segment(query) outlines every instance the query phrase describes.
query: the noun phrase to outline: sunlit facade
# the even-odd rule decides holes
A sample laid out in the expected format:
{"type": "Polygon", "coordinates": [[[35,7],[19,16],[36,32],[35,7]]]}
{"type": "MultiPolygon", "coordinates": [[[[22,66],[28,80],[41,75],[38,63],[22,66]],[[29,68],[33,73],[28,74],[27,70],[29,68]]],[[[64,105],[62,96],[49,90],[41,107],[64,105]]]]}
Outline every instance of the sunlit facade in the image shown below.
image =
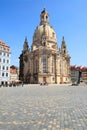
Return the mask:
{"type": "Polygon", "coordinates": [[[0,85],[5,85],[9,83],[10,79],[10,56],[11,52],[10,51],[10,47],[1,40],[0,41],[0,85]]]}
{"type": "Polygon", "coordinates": [[[45,9],[41,12],[40,17],[40,25],[36,27],[36,29],[34,32],[32,46],[30,50],[28,46],[28,41],[26,37],[25,39],[22,52],[19,58],[20,59],[19,76],[20,80],[21,80],[25,83],[41,83],[46,82],[52,84],[56,83],[57,84],[65,83],[69,83],[71,82],[70,73],[70,57],[68,53],[66,44],[63,36],[61,45],[60,49],[58,46],[56,34],[52,26],[50,25],[49,20],[49,16],[48,12],[45,9]]]}

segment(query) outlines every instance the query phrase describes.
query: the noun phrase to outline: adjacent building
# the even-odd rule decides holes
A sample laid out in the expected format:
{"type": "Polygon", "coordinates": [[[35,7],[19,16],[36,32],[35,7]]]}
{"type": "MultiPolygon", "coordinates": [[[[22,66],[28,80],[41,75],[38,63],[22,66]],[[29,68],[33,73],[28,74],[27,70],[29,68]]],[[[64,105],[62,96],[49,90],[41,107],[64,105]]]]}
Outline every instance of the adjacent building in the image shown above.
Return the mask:
{"type": "Polygon", "coordinates": [[[1,40],[0,41],[0,85],[5,85],[9,83],[10,79],[10,56],[11,52],[10,51],[10,47],[5,43],[1,40]]]}
{"type": "Polygon", "coordinates": [[[87,67],[85,66],[78,66],[74,65],[70,67],[71,73],[71,79],[72,83],[78,83],[82,82],[87,83],[87,67]]]}
{"type": "Polygon", "coordinates": [[[79,76],[79,72],[81,72],[81,68],[80,70],[81,66],[78,66],[74,65],[70,67],[71,73],[71,79],[72,83],[78,83],[79,79],[80,81],[79,76]]]}
{"type": "Polygon", "coordinates": [[[10,83],[19,82],[19,68],[13,65],[11,66],[10,67],[10,83]]]}
{"type": "Polygon", "coordinates": [[[83,66],[81,69],[82,73],[82,81],[86,83],[87,83],[87,66],[83,66]]]}
{"type": "Polygon", "coordinates": [[[62,39],[61,47],[58,46],[57,40],[56,33],[51,25],[50,26],[49,19],[49,15],[45,8],[41,13],[40,16],[40,22],[39,26],[37,26],[33,36],[33,39],[31,48],[29,48],[28,43],[28,41],[26,37],[25,39],[22,52],[19,58],[20,60],[19,75],[19,79],[23,81],[25,83],[41,83],[45,82],[53,84],[55,83],[59,84],[64,83],[69,83],[71,82],[70,73],[70,56],[68,53],[66,43],[64,37],[62,39]]]}

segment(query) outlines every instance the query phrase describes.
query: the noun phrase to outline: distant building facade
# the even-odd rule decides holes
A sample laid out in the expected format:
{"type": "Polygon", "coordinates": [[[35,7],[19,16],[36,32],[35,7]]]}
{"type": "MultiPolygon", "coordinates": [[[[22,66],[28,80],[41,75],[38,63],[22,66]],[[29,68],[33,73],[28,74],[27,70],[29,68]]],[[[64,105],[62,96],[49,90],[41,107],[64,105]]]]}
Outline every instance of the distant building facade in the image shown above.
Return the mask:
{"type": "Polygon", "coordinates": [[[78,66],[74,65],[70,67],[71,73],[71,79],[72,83],[78,83],[79,74],[80,68],[80,66],[76,67],[78,66]]]}
{"type": "Polygon", "coordinates": [[[10,47],[1,40],[0,41],[0,85],[5,85],[9,83],[10,79],[10,56],[11,52],[10,51],[10,47]]]}
{"type": "Polygon", "coordinates": [[[11,66],[10,67],[10,82],[18,82],[19,80],[19,68],[13,65],[11,66]]]}
{"type": "Polygon", "coordinates": [[[33,36],[33,40],[31,49],[29,49],[28,45],[28,41],[26,37],[25,39],[22,52],[19,58],[20,60],[19,75],[19,79],[23,81],[25,83],[39,83],[46,82],[52,84],[56,83],[57,84],[65,83],[69,83],[71,82],[70,71],[70,55],[68,54],[67,47],[63,36],[62,40],[61,47],[60,49],[58,46],[55,30],[50,25],[49,20],[49,16],[48,12],[45,9],[41,12],[40,17],[40,25],[36,27],[36,29],[33,36]]]}
{"type": "Polygon", "coordinates": [[[82,81],[86,83],[87,83],[87,66],[83,66],[81,69],[82,73],[82,81]]]}
{"type": "Polygon", "coordinates": [[[87,67],[85,66],[78,66],[74,65],[70,67],[71,73],[71,79],[72,83],[77,83],[80,82],[78,83],[82,82],[87,83],[87,67]]]}

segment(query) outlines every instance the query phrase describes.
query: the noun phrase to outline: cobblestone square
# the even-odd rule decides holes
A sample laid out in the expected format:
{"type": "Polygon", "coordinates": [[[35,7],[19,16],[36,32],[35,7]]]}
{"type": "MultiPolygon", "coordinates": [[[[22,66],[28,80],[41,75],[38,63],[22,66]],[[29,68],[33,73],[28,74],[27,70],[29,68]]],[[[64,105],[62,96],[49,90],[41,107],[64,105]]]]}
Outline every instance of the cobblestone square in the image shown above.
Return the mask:
{"type": "Polygon", "coordinates": [[[87,130],[87,86],[79,86],[59,85],[54,85],[42,86],[35,84],[37,85],[27,85],[16,87],[1,87],[0,90],[0,130],[87,130]]]}

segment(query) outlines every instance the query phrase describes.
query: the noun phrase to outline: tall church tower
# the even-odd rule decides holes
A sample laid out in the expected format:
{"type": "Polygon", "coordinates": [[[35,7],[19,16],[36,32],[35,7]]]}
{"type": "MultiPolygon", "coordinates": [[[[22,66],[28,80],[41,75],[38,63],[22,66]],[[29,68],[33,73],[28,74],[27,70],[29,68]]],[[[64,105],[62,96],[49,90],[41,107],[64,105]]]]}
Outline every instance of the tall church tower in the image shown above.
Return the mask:
{"type": "Polygon", "coordinates": [[[23,47],[23,51],[25,52],[28,51],[28,41],[26,37],[25,39],[23,47]]]}
{"type": "Polygon", "coordinates": [[[45,8],[43,10],[40,15],[40,22],[39,26],[37,26],[35,31],[34,32],[32,44],[31,51],[28,48],[28,42],[26,38],[25,40],[22,53],[19,58],[20,60],[20,74],[19,78],[23,80],[23,82],[28,83],[37,83],[41,82],[42,83],[47,82],[52,84],[57,83],[57,84],[64,83],[69,83],[70,81],[70,57],[68,53],[65,41],[63,36],[61,47],[60,51],[58,48],[58,46],[56,34],[54,30],[50,24],[49,21],[49,15],[45,8]]]}

